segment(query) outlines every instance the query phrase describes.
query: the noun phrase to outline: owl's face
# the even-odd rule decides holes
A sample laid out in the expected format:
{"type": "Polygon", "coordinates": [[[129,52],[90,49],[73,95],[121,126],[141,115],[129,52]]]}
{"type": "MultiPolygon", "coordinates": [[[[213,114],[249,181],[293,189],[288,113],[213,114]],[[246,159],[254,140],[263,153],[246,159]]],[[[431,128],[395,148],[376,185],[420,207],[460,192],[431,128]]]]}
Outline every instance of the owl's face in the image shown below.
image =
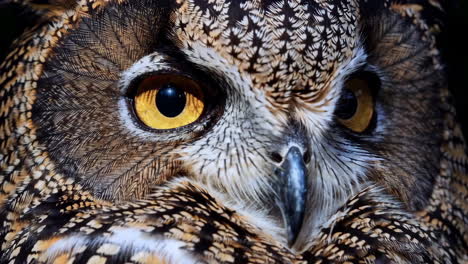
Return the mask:
{"type": "Polygon", "coordinates": [[[49,54],[38,83],[33,119],[38,128],[37,135],[59,172],[79,180],[83,186],[99,198],[111,200],[146,199],[154,188],[182,177],[199,182],[226,204],[253,218],[253,222],[284,242],[306,241],[349,196],[368,184],[380,184],[398,197],[411,209],[418,209],[425,203],[434,176],[438,171],[439,142],[443,136],[436,132],[441,120],[439,90],[444,84],[439,73],[433,71],[430,43],[421,42],[421,31],[394,13],[383,11],[377,14],[364,13],[356,1],[311,2],[305,1],[172,1],[134,0],[121,3],[108,3],[98,11],[93,11],[57,38],[57,47],[49,54]],[[260,222],[266,219],[271,220],[267,225],[260,222]]]}

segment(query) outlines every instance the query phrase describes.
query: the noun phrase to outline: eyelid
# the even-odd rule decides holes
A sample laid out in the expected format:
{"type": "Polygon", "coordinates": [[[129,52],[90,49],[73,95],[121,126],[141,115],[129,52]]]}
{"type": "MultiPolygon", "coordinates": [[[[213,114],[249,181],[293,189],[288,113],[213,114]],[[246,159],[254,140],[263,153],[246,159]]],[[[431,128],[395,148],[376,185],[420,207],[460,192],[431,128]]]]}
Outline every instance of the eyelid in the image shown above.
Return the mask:
{"type": "MultiPolygon", "coordinates": [[[[137,90],[138,85],[145,79],[156,75],[176,75],[189,79],[198,83],[203,84],[203,82],[201,82],[189,74],[180,72],[179,70],[161,70],[163,71],[151,72],[147,72],[138,76],[137,76],[132,80],[129,83],[127,87],[123,91],[123,95],[126,97],[131,98],[135,97],[137,90]]],[[[203,87],[205,86],[201,85],[199,86],[203,87]]]]}
{"type": "Polygon", "coordinates": [[[131,66],[129,68],[122,72],[119,84],[120,95],[126,95],[130,93],[129,89],[133,86],[139,81],[146,76],[151,75],[157,73],[166,73],[181,74],[179,70],[175,66],[175,64],[171,62],[171,58],[161,53],[156,52],[146,56],[137,61],[131,66]]]}
{"type": "MultiPolygon", "coordinates": [[[[122,118],[129,128],[136,133],[144,133],[146,138],[153,134],[168,135],[179,138],[185,137],[189,138],[195,133],[200,136],[203,131],[214,125],[223,115],[226,95],[219,82],[214,80],[213,74],[201,65],[196,65],[188,61],[184,62],[183,58],[177,61],[170,56],[159,53],[154,53],[140,59],[121,74],[121,78],[118,84],[120,94],[121,114],[122,118]],[[144,78],[153,75],[160,75],[162,74],[178,75],[192,80],[198,83],[205,95],[205,108],[202,115],[197,122],[181,127],[168,130],[157,131],[146,126],[141,123],[133,107],[134,98],[136,94],[138,85],[144,78]]],[[[155,142],[160,139],[154,138],[155,142]]]]}

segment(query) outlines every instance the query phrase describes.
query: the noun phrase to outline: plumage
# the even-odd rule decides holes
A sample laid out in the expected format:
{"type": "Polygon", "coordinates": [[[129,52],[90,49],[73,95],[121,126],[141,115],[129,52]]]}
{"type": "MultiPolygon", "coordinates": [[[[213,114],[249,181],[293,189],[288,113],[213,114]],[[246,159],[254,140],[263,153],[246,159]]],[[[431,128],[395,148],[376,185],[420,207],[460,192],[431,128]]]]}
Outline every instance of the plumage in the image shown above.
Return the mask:
{"type": "Polygon", "coordinates": [[[0,66],[0,132],[1,152],[0,225],[1,263],[410,263],[462,263],[467,261],[467,205],[468,187],[466,147],[451,101],[437,39],[440,30],[444,29],[444,3],[436,1],[299,1],[101,0],[64,1],[17,1],[38,13],[42,20],[16,41],[10,54],[0,66]]]}

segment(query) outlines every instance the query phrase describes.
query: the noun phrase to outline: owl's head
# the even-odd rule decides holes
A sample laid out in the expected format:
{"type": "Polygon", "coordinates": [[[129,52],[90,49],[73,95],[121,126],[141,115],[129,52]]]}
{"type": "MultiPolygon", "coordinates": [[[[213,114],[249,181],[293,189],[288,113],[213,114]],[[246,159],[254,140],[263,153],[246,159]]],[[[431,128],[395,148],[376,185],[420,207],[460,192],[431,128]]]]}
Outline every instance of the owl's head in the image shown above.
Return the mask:
{"type": "Polygon", "coordinates": [[[432,39],[417,20],[418,6],[387,6],[385,1],[370,4],[365,1],[155,1],[151,0],[89,1],[66,5],[45,24],[47,30],[35,40],[41,55],[33,69],[27,69],[37,81],[31,84],[32,96],[24,99],[31,103],[33,123],[39,144],[35,148],[45,150],[56,171],[77,181],[97,198],[114,201],[144,199],[157,187],[184,177],[203,185],[224,203],[251,217],[253,222],[285,243],[301,243],[327,222],[328,218],[350,195],[370,184],[379,184],[404,202],[410,210],[416,210],[425,205],[439,167],[442,112],[445,84],[432,39]],[[71,16],[67,9],[79,9],[78,15],[71,16]],[[260,223],[269,218],[269,224],[260,223]]]}

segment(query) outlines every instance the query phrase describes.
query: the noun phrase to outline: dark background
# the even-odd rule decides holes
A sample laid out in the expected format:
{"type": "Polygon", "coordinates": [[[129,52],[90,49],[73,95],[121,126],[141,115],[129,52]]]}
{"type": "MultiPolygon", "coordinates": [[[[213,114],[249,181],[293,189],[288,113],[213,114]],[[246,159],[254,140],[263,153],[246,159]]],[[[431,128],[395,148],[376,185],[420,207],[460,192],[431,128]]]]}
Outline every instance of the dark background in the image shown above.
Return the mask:
{"type": "MultiPolygon", "coordinates": [[[[446,6],[447,24],[440,38],[440,43],[443,57],[446,62],[449,80],[449,87],[453,94],[457,110],[458,118],[462,123],[465,136],[468,140],[468,43],[466,39],[468,36],[468,1],[464,0],[458,1],[442,1],[446,6]]],[[[2,62],[7,53],[12,40],[20,35],[24,28],[35,23],[35,17],[33,13],[26,11],[18,5],[8,4],[4,4],[7,0],[0,0],[0,63],[2,62]]]]}

